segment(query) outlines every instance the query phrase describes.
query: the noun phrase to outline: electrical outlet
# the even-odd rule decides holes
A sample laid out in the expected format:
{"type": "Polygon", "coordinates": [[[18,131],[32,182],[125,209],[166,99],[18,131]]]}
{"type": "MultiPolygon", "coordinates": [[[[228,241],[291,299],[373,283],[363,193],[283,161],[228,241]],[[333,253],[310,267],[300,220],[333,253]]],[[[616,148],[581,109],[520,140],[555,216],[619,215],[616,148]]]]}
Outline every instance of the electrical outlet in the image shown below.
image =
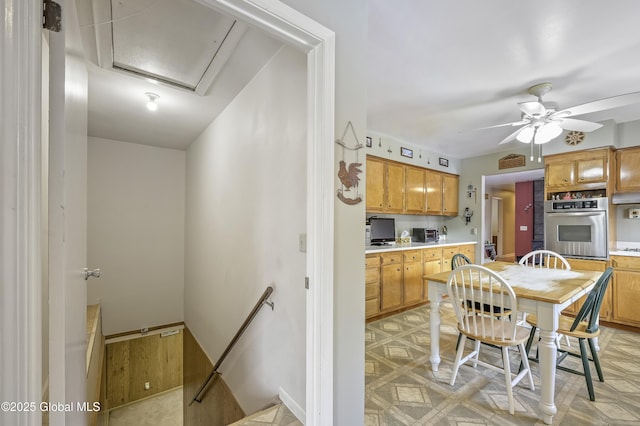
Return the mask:
{"type": "Polygon", "coordinates": [[[150,388],[150,382],[145,382],[144,384],[144,388],[145,390],[149,390],[150,388]]]}

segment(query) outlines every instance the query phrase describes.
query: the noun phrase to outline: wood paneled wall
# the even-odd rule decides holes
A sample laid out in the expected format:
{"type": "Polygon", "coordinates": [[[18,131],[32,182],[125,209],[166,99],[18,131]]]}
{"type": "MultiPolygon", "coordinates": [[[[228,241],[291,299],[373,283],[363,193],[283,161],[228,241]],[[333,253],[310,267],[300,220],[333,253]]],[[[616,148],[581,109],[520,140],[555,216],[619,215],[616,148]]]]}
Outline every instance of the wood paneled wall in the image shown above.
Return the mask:
{"type": "Polygon", "coordinates": [[[109,409],[156,394],[182,385],[183,357],[183,331],[176,334],[164,337],[158,334],[106,344],[107,360],[106,370],[107,382],[107,396],[109,409]],[[144,389],[145,382],[149,382],[150,386],[149,390],[144,389]]]}
{"type": "Polygon", "coordinates": [[[184,385],[183,398],[184,426],[198,426],[202,425],[213,426],[222,426],[230,424],[246,416],[224,381],[220,375],[203,394],[201,403],[195,402],[189,406],[196,393],[213,368],[213,365],[189,330],[185,326],[183,344],[184,361],[183,368],[184,385]]]}

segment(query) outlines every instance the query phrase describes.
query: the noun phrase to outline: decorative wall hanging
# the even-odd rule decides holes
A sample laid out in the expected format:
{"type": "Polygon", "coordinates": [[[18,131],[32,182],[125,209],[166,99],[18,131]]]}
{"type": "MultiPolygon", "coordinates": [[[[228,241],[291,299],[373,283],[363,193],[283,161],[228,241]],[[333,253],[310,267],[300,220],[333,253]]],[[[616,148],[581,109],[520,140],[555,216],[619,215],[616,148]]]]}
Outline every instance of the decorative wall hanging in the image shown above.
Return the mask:
{"type": "Polygon", "coordinates": [[[413,158],[413,150],[408,148],[401,147],[401,155],[408,158],[413,158]]]}
{"type": "Polygon", "coordinates": [[[349,121],[340,139],[336,139],[336,143],[342,147],[342,160],[339,161],[339,169],[337,174],[342,186],[337,191],[337,197],[343,202],[348,205],[354,205],[362,202],[362,198],[359,193],[359,183],[360,179],[358,175],[362,172],[361,168],[362,164],[359,160],[359,156],[358,151],[365,146],[360,144],[351,121],[349,121]],[[350,129],[355,141],[353,147],[347,145],[345,138],[349,129],[350,129]],[[347,165],[345,158],[347,152],[354,152],[355,161],[347,165]]]}
{"type": "Polygon", "coordinates": [[[366,146],[370,148],[371,146],[372,148],[372,138],[368,136],[366,138],[366,146]]]}
{"type": "Polygon", "coordinates": [[[499,169],[504,169],[518,167],[525,166],[525,156],[516,154],[510,154],[506,156],[499,159],[499,169]]]}
{"type": "Polygon", "coordinates": [[[440,157],[439,160],[439,165],[441,166],[448,167],[449,165],[449,160],[445,158],[440,157]]]}
{"type": "Polygon", "coordinates": [[[565,139],[565,143],[568,145],[574,146],[579,144],[583,142],[585,137],[585,133],[581,131],[570,131],[566,134],[565,139]]]}

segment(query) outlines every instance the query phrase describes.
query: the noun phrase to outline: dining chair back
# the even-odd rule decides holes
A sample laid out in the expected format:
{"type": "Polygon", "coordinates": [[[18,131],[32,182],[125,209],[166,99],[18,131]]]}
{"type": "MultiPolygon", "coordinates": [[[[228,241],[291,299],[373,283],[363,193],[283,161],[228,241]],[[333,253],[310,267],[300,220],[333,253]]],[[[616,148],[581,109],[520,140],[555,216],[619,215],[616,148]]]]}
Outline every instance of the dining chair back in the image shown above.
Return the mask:
{"type": "MultiPolygon", "coordinates": [[[[541,268],[571,270],[571,266],[567,260],[560,254],[549,250],[535,250],[528,253],[520,259],[519,263],[522,265],[541,268]]],[[[527,314],[522,312],[522,316],[519,321],[519,325],[526,325],[526,320],[527,314]]],[[[558,334],[556,343],[559,348],[563,335],[558,334]]],[[[565,339],[565,344],[570,347],[570,342],[567,336],[565,339]]]]}
{"type": "Polygon", "coordinates": [[[457,350],[450,385],[454,385],[460,366],[470,361],[475,368],[478,364],[491,369],[504,372],[510,414],[514,414],[513,386],[520,382],[523,377],[528,377],[531,391],[535,389],[526,353],[525,346],[530,330],[516,324],[510,314],[517,313],[517,298],[512,288],[501,276],[485,267],[478,265],[469,264],[458,267],[450,273],[447,285],[449,299],[453,304],[458,324],[458,329],[462,336],[462,341],[457,350]],[[502,352],[502,367],[479,359],[481,343],[487,343],[499,347],[502,352]],[[523,369],[516,374],[511,374],[508,349],[513,347],[518,347],[523,363],[523,369]],[[474,349],[467,355],[463,357],[467,337],[475,340],[474,349]]]}
{"type": "MultiPolygon", "coordinates": [[[[586,382],[590,400],[595,402],[595,397],[590,368],[589,361],[593,362],[600,381],[604,383],[604,378],[600,364],[599,358],[594,339],[598,337],[600,333],[598,318],[608,285],[613,273],[613,268],[609,267],[602,274],[587,297],[575,318],[560,315],[559,320],[558,332],[578,339],[580,350],[580,355],[566,350],[559,350],[560,354],[556,361],[557,369],[584,376],[586,382]],[[560,365],[568,355],[582,358],[583,372],[560,365]],[[591,355],[591,360],[586,349],[585,340],[588,344],[591,355]]],[[[537,316],[531,315],[526,320],[532,327],[526,347],[527,354],[532,344],[537,325],[537,316]]],[[[533,360],[537,362],[537,357],[533,360]]]]}
{"type": "Polygon", "coordinates": [[[555,252],[548,250],[535,250],[528,253],[520,259],[519,263],[528,266],[553,269],[561,269],[570,270],[571,267],[568,261],[561,255],[555,252]]]}
{"type": "Polygon", "coordinates": [[[458,267],[466,264],[470,264],[472,263],[470,259],[465,255],[461,253],[456,253],[452,258],[451,262],[451,266],[452,270],[454,270],[458,267]]]}

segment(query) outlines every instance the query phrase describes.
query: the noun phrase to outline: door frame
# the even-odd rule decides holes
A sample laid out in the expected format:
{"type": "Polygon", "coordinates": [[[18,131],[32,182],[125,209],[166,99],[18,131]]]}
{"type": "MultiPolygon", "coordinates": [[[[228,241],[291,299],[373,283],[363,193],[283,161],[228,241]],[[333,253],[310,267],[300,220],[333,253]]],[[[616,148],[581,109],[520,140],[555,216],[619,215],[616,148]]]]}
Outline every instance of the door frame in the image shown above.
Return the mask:
{"type": "Polygon", "coordinates": [[[333,348],[334,214],[334,173],[335,67],[335,33],[277,0],[195,0],[200,3],[236,17],[245,22],[272,35],[276,38],[306,54],[307,58],[307,192],[306,213],[307,239],[306,268],[309,281],[306,305],[306,391],[305,425],[333,424],[333,348]]]}
{"type": "MultiPolygon", "coordinates": [[[[0,119],[2,123],[2,139],[0,161],[0,194],[2,205],[0,213],[0,233],[3,237],[3,248],[0,252],[0,309],[2,313],[0,327],[0,346],[2,350],[2,361],[0,365],[0,401],[42,401],[41,284],[41,213],[41,72],[42,2],[37,0],[0,0],[4,14],[0,42],[4,47],[0,61],[0,119]]],[[[42,415],[39,410],[22,412],[18,417],[4,411],[0,412],[0,424],[40,425],[42,415]]]]}
{"type": "MultiPolygon", "coordinates": [[[[40,189],[41,52],[41,0],[1,0],[4,11],[11,11],[11,22],[4,21],[9,30],[0,32],[0,41],[4,47],[2,59],[2,102],[3,137],[1,166],[2,176],[15,176],[15,179],[2,179],[2,229],[5,241],[1,256],[3,297],[0,303],[4,317],[12,321],[11,327],[3,323],[2,343],[3,349],[2,382],[0,394],[5,400],[40,401],[42,397],[41,380],[41,298],[40,189]]],[[[333,197],[335,81],[335,33],[276,0],[196,0],[203,4],[233,15],[246,22],[264,30],[307,55],[307,266],[307,275],[310,281],[306,304],[307,357],[306,378],[306,425],[332,424],[333,418],[333,310],[334,201],[333,197]]],[[[37,411],[25,414],[26,424],[40,424],[42,415],[37,411]]]]}

